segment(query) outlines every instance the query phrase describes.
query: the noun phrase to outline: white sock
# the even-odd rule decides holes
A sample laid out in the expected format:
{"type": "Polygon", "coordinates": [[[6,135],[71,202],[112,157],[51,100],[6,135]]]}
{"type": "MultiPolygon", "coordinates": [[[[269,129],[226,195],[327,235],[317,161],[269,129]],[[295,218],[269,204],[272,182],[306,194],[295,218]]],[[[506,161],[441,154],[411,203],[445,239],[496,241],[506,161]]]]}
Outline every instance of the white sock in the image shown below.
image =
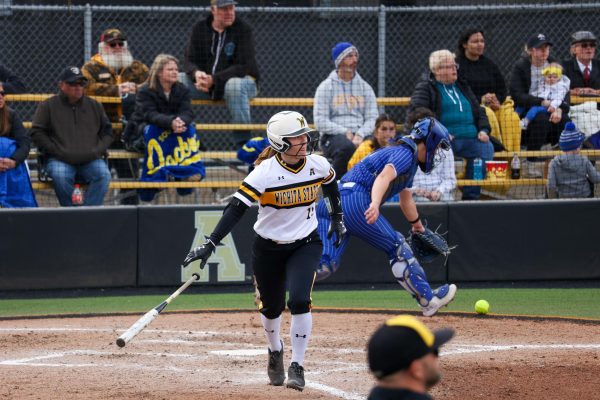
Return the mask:
{"type": "Polygon", "coordinates": [[[266,337],[269,344],[269,349],[272,351],[281,351],[282,345],[280,336],[280,332],[281,316],[274,319],[267,319],[261,312],[261,321],[264,328],[266,337]]]}
{"type": "Polygon", "coordinates": [[[308,344],[312,329],[312,314],[309,312],[304,314],[292,315],[290,332],[292,348],[292,355],[291,362],[296,362],[301,366],[303,365],[304,357],[308,344]]]}

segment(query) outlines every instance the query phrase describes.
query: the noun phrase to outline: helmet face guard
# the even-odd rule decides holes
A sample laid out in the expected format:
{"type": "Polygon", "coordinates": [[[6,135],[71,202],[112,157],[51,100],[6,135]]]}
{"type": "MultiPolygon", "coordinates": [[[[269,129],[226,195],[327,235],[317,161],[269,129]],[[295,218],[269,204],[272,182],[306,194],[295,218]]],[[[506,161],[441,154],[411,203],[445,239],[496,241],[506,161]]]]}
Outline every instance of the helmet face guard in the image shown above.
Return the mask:
{"type": "Polygon", "coordinates": [[[437,166],[441,164],[445,157],[445,152],[451,148],[448,131],[441,123],[434,118],[425,118],[416,122],[411,131],[410,136],[415,140],[419,140],[425,144],[426,154],[426,159],[425,163],[418,162],[420,168],[425,174],[429,173],[437,166]]]}
{"type": "Polygon", "coordinates": [[[291,145],[287,137],[283,139],[286,145],[286,149],[280,153],[285,153],[289,155],[298,157],[303,155],[299,154],[303,145],[306,145],[306,149],[305,154],[308,155],[312,154],[318,147],[320,134],[317,131],[311,130],[309,131],[297,136],[306,135],[307,137],[307,141],[296,145],[291,145]],[[288,152],[293,149],[295,147],[299,147],[295,154],[288,152]]]}

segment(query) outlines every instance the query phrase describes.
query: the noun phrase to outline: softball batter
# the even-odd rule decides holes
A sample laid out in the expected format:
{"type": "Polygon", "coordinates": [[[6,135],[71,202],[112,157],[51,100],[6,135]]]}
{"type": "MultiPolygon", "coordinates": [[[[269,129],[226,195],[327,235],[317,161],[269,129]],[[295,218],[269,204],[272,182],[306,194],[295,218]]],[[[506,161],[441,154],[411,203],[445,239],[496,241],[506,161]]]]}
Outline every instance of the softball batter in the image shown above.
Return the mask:
{"type": "Polygon", "coordinates": [[[286,280],[289,288],[289,298],[287,304],[292,316],[290,330],[292,353],[287,379],[286,387],[302,391],[305,385],[303,362],[312,328],[311,293],[322,250],[322,243],[317,231],[316,204],[318,189],[322,187],[324,198],[323,207],[328,209],[330,214],[328,229],[323,235],[330,238],[333,246],[340,244],[346,233],[342,215],[341,203],[333,169],[325,158],[311,154],[318,141],[318,134],[310,128],[302,115],[292,111],[284,111],[276,114],[268,121],[267,134],[270,147],[264,150],[256,161],[257,166],[244,180],[225,210],[214,231],[202,246],[194,248],[184,260],[184,267],[196,260],[201,260],[201,269],[221,240],[227,235],[252,203],[259,203],[258,217],[254,227],[256,237],[253,247],[253,267],[260,298],[259,309],[269,348],[268,374],[271,385],[282,386],[286,378],[283,360],[283,342],[280,337],[281,315],[285,308],[286,280]]]}
{"type": "MultiPolygon", "coordinates": [[[[412,226],[413,231],[425,231],[410,190],[417,168],[427,173],[440,164],[444,156],[442,151],[450,148],[448,131],[441,123],[433,118],[427,118],[417,121],[409,135],[399,139],[395,145],[383,148],[369,155],[343,176],[340,182],[340,189],[345,222],[349,234],[357,236],[388,255],[393,274],[402,287],[414,296],[425,316],[432,316],[441,308],[453,300],[457,289],[454,284],[446,284],[435,290],[431,289],[423,269],[413,254],[403,235],[395,231],[391,224],[380,214],[379,207],[388,199],[396,193],[400,193],[400,206],[406,218],[412,226]]],[[[326,236],[326,231],[322,228],[328,226],[329,217],[324,204],[319,204],[317,211],[319,222],[319,232],[324,243],[324,249],[317,275],[318,280],[324,279],[337,270],[349,237],[344,238],[340,246],[336,248],[326,236]]]]}

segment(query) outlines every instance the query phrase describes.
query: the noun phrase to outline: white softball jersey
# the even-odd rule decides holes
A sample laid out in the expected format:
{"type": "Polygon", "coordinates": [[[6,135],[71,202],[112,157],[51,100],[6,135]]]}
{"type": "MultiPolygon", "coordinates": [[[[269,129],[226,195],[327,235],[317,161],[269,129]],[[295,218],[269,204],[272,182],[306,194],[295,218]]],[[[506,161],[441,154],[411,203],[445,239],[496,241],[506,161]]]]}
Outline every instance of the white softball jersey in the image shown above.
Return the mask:
{"type": "Polygon", "coordinates": [[[278,154],[273,157],[263,161],[244,179],[234,196],[249,206],[258,201],[259,206],[258,216],[254,229],[259,236],[281,243],[289,243],[304,238],[317,228],[318,223],[315,213],[315,203],[318,197],[318,191],[321,185],[331,183],[335,178],[335,172],[326,159],[318,155],[309,155],[295,169],[286,164],[278,154]]]}

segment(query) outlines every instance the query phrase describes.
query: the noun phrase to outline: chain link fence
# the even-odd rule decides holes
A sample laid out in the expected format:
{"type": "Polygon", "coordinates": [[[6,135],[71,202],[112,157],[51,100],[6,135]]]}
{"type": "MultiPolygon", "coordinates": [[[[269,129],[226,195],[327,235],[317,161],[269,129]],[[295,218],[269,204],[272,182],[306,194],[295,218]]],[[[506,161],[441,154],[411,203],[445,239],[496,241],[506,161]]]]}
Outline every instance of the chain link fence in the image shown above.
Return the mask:
{"type": "MultiPolygon", "coordinates": [[[[446,48],[455,51],[460,33],[470,27],[481,27],[485,32],[487,56],[496,62],[508,82],[511,68],[522,52],[527,38],[541,31],[554,43],[550,54],[561,60],[569,54],[569,35],[576,30],[594,30],[600,13],[600,3],[553,4],[497,2],[443,6],[237,7],[237,15],[253,26],[256,38],[257,61],[261,74],[259,97],[313,97],[317,87],[333,69],[330,50],[337,41],[349,41],[356,45],[360,53],[359,74],[372,85],[378,97],[409,97],[416,83],[427,70],[428,55],[434,50],[446,48]]],[[[96,52],[100,35],[105,28],[116,27],[125,32],[133,56],[149,66],[158,53],[170,53],[181,59],[193,24],[210,11],[208,7],[38,6],[13,5],[0,14],[2,63],[23,78],[31,93],[52,93],[56,91],[58,76],[66,65],[81,65],[96,52]]],[[[229,122],[229,114],[224,106],[197,106],[197,122],[210,123],[229,122]]],[[[202,132],[205,143],[210,150],[228,150],[230,145],[228,132],[202,132]]],[[[254,123],[264,123],[281,107],[252,107],[252,118],[254,123]]],[[[33,102],[11,103],[25,121],[30,121],[37,105],[33,102]]],[[[400,123],[405,120],[405,107],[389,107],[385,111],[400,123]]],[[[312,122],[312,107],[296,107],[312,122]]],[[[520,197],[540,197],[537,188],[520,197]]]]}

